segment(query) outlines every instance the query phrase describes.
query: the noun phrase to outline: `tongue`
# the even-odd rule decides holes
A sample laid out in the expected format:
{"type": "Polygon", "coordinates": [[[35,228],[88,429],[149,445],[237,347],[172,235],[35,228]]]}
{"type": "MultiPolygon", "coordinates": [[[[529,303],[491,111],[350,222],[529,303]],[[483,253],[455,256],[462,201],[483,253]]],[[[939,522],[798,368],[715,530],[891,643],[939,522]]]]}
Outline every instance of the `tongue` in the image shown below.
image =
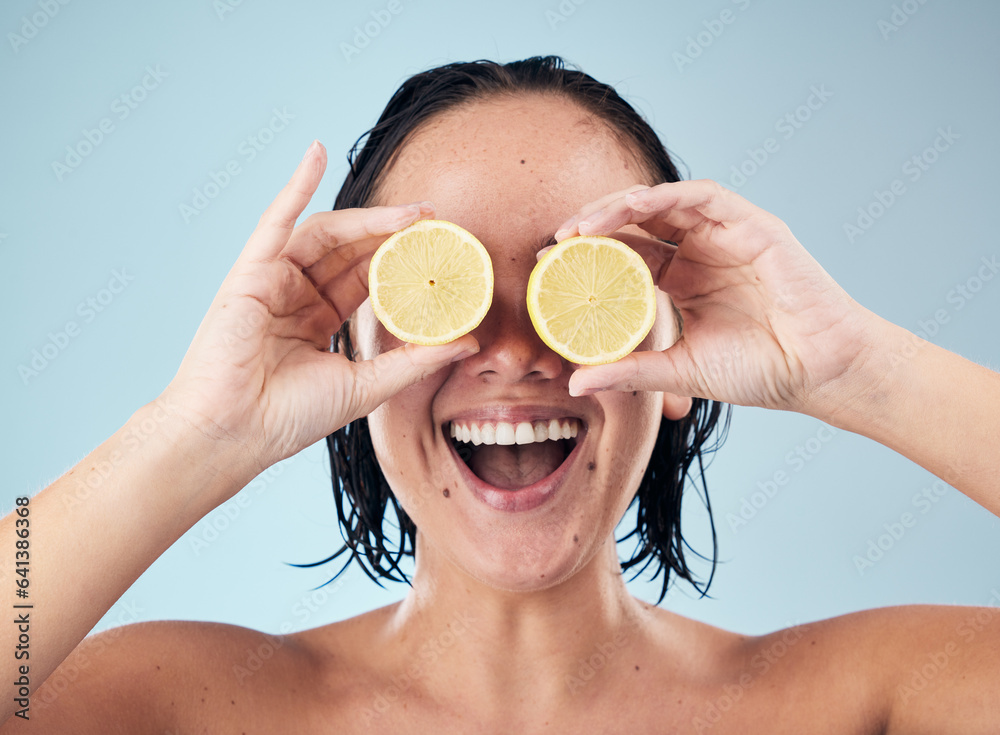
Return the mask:
{"type": "Polygon", "coordinates": [[[476,448],[469,462],[470,468],[482,480],[501,489],[512,490],[530,485],[553,473],[565,459],[565,453],[561,442],[545,441],[523,445],[483,445],[476,448]]]}

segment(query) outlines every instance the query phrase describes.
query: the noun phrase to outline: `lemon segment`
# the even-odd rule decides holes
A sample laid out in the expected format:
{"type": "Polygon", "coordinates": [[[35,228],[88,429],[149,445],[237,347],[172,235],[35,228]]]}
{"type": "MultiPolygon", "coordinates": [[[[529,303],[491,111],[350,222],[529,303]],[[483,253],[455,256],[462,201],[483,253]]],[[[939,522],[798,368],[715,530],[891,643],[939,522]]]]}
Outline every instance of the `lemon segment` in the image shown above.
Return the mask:
{"type": "Polygon", "coordinates": [[[575,364],[592,365],[615,362],[633,351],[650,331],[656,315],[655,288],[648,268],[640,255],[620,241],[608,237],[580,236],[565,240],[556,245],[538,261],[529,278],[527,293],[527,310],[534,328],[544,343],[561,356],[575,364]]]}
{"type": "Polygon", "coordinates": [[[454,223],[441,220],[421,220],[388,237],[374,254],[369,269],[369,293],[374,313],[387,330],[401,340],[424,345],[444,344],[458,338],[478,326],[491,306],[494,280],[492,265],[488,252],[475,236],[454,223]]]}

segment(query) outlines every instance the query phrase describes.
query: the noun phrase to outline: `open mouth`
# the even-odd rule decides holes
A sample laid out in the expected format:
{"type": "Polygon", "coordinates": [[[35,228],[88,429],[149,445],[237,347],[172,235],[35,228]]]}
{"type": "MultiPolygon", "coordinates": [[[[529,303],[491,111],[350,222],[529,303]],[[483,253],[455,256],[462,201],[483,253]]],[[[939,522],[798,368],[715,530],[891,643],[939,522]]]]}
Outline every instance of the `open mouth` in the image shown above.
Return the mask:
{"type": "Polygon", "coordinates": [[[486,483],[502,490],[515,490],[532,485],[554,473],[565,461],[577,444],[581,423],[576,417],[516,423],[461,420],[451,422],[445,429],[452,441],[459,456],[476,476],[486,483]]]}

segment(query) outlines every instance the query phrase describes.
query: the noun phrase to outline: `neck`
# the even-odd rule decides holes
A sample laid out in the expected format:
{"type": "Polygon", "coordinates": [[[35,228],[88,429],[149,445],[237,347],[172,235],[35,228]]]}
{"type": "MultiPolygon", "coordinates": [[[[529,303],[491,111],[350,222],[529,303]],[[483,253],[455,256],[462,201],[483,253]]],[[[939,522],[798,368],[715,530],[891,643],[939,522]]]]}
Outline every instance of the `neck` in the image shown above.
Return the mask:
{"type": "Polygon", "coordinates": [[[463,682],[464,691],[476,693],[477,705],[485,710],[507,707],[513,695],[547,706],[574,699],[578,690],[616,658],[619,664],[638,641],[643,621],[651,618],[650,607],[629,595],[622,577],[613,538],[609,539],[587,564],[567,580],[546,589],[523,592],[500,591],[477,580],[422,543],[418,536],[416,569],[411,592],[394,613],[392,627],[401,660],[426,661],[427,684],[437,679],[463,682]]]}

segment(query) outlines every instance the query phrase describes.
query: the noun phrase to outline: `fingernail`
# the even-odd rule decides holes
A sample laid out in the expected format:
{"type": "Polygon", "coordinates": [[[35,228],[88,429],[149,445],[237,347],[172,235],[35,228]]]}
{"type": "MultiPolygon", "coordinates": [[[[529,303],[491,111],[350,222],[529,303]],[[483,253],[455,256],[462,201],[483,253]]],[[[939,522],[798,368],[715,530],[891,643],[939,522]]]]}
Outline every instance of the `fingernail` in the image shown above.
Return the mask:
{"type": "Polygon", "coordinates": [[[303,157],[303,161],[307,158],[316,150],[317,150],[320,144],[318,139],[314,139],[307,149],[303,157]]]}
{"type": "Polygon", "coordinates": [[[413,202],[403,205],[396,205],[400,207],[415,208],[419,210],[428,209],[433,209],[434,205],[432,202],[424,200],[426,201],[421,201],[413,202]]]}
{"type": "Polygon", "coordinates": [[[404,205],[402,206],[392,206],[388,210],[381,214],[380,227],[385,228],[387,232],[396,231],[408,227],[418,219],[420,212],[414,207],[410,205],[404,205]]]}
{"type": "Polygon", "coordinates": [[[625,195],[625,202],[630,208],[642,211],[648,206],[648,198],[645,194],[649,189],[636,192],[632,192],[625,195]]]}
{"type": "Polygon", "coordinates": [[[573,227],[577,222],[579,215],[574,215],[560,226],[560,228],[555,232],[554,236],[557,241],[565,238],[567,234],[571,231],[573,227]]]}

